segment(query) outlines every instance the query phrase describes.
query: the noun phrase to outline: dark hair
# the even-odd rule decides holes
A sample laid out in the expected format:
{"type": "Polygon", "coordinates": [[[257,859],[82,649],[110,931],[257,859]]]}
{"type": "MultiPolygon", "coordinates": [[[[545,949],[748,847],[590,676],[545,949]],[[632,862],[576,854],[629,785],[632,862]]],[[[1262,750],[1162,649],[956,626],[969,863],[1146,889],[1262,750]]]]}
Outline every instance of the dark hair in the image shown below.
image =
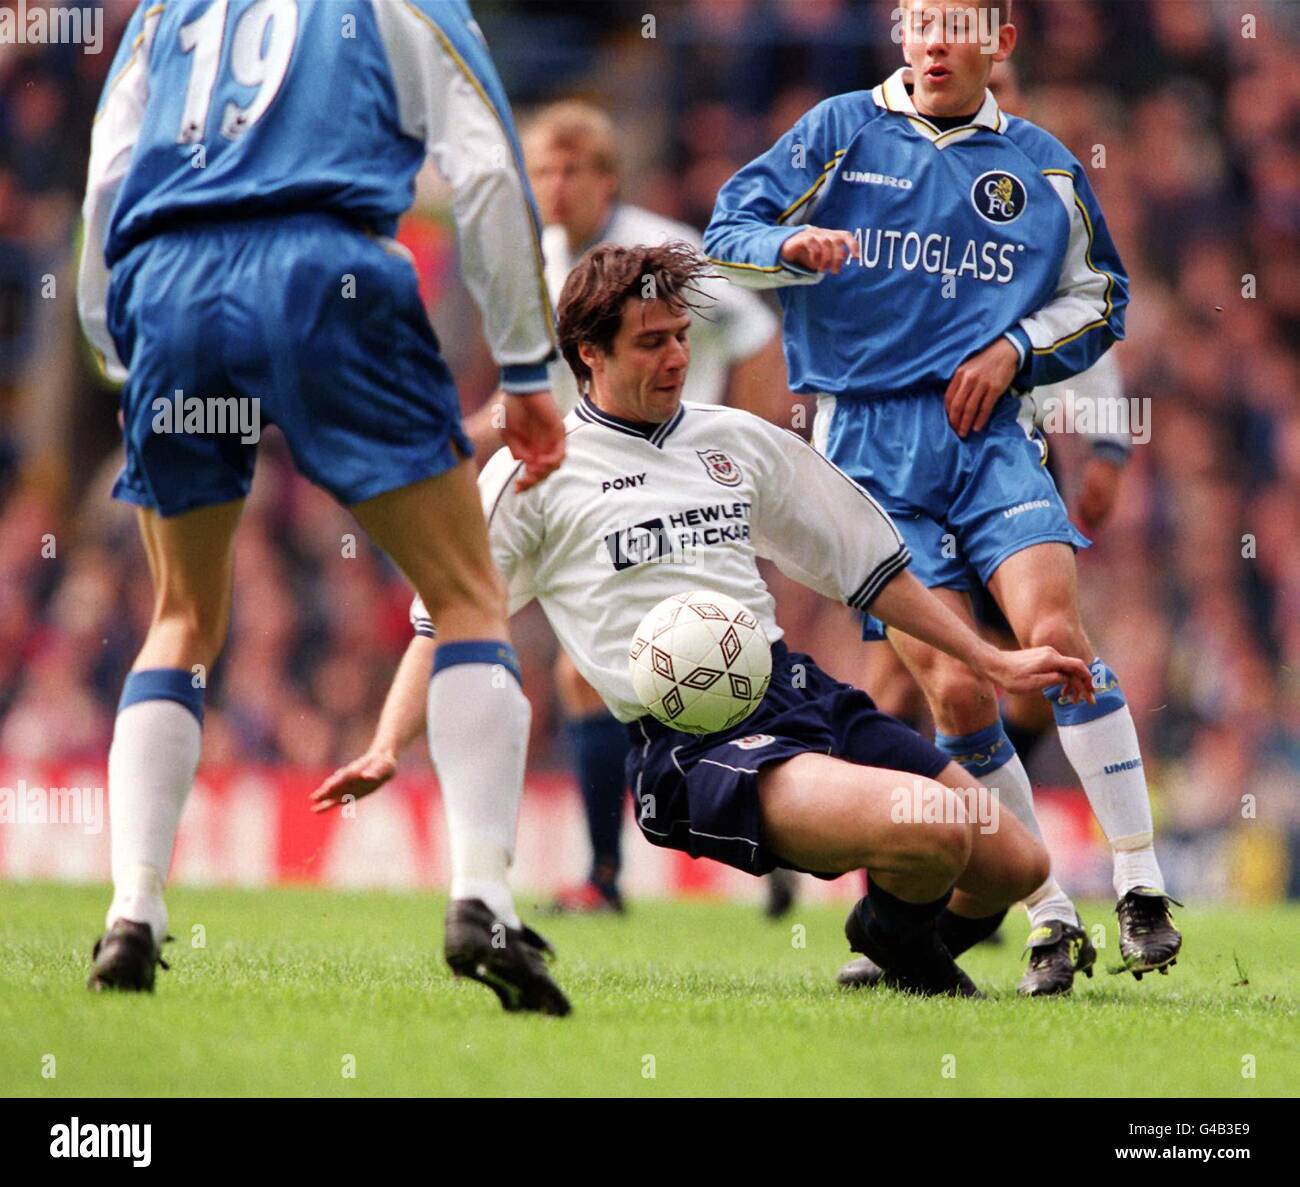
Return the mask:
{"type": "Polygon", "coordinates": [[[628,247],[604,244],[589,251],[571,271],[560,293],[558,311],[559,346],[580,387],[591,379],[591,372],[579,355],[579,344],[586,343],[608,353],[621,326],[624,308],[628,301],[662,301],[675,313],[697,309],[689,295],[704,297],[698,282],[711,274],[708,261],[686,242],[672,241],[661,245],[628,247]]]}

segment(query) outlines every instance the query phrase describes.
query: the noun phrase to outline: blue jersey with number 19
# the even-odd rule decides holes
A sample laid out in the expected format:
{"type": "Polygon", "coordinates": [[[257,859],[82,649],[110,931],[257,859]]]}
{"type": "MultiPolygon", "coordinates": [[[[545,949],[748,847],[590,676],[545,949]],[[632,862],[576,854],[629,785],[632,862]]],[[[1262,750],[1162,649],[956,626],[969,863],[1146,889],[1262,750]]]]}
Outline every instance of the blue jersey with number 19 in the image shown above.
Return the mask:
{"type": "Polygon", "coordinates": [[[506,97],[466,0],[145,0],[129,23],[105,88],[95,125],[86,206],[87,246],[82,278],[82,310],[88,332],[114,371],[113,345],[102,330],[109,271],[133,246],[180,222],[312,212],[337,215],[380,236],[390,236],[413,200],[415,176],[428,154],[452,186],[466,280],[485,312],[489,340],[504,367],[525,365],[532,387],[545,383],[537,367],[553,352],[552,320],[541,267],[539,228],[506,97]]]}

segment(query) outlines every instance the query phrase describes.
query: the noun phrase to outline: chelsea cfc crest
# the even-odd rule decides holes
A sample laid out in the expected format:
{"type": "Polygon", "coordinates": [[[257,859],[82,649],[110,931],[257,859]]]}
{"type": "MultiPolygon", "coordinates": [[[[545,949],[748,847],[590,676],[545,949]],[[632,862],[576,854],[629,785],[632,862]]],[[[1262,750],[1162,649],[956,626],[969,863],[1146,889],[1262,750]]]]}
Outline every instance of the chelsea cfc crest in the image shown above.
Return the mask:
{"type": "Polygon", "coordinates": [[[977,212],[987,221],[1001,225],[1009,224],[1017,219],[1024,210],[1027,198],[1025,187],[1015,175],[1002,171],[992,171],[981,175],[973,184],[971,198],[977,212]]]}
{"type": "Polygon", "coordinates": [[[717,449],[696,451],[710,477],[716,482],[727,487],[735,487],[741,483],[742,475],[738,467],[726,453],[717,449]]]}

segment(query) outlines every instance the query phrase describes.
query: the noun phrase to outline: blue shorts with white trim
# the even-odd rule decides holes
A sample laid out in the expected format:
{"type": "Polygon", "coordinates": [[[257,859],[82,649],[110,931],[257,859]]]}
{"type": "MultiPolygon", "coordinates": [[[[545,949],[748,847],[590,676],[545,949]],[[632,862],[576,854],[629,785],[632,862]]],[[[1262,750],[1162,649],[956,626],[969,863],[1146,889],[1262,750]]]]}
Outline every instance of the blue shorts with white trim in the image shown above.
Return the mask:
{"type": "MultiPolygon", "coordinates": [[[[855,763],[933,778],[950,762],[949,757],[901,722],[877,709],[868,695],[825,674],[808,655],[790,651],[782,641],[773,646],[773,673],[767,694],[752,715],[731,730],[700,737],[675,731],[648,716],[628,725],[633,742],[627,760],[628,785],[633,789],[638,825],[651,843],[712,859],[759,876],[779,867],[798,869],[764,846],[756,775],[766,766],[806,752],[823,753],[855,763]]],[[[839,874],[810,871],[820,877],[833,878],[839,874]]]]}
{"type": "Polygon", "coordinates": [[[280,428],[299,471],[347,505],[444,473],[474,452],[462,428],[456,388],[424,309],[414,268],[396,247],[329,213],[283,214],[188,223],[165,230],[134,247],[113,269],[108,302],[109,328],[130,376],[121,393],[126,462],[114,488],[115,497],[171,516],[244,497],[249,493],[259,432],[270,423],[280,428]]]}
{"type": "MultiPolygon", "coordinates": [[[[1027,431],[1020,419],[1020,400],[1007,396],[997,403],[986,428],[960,439],[948,423],[941,394],[923,394],[869,400],[837,399],[824,435],[826,456],[863,487],[887,510],[912,555],[911,571],[925,586],[968,590],[985,583],[1009,556],[1039,543],[1058,542],[1077,549],[1090,547],[1090,541],[1073,525],[1046,464],[1046,441],[1036,429],[1027,431]]],[[[868,616],[863,638],[884,638],[879,622],[868,616]]]]}

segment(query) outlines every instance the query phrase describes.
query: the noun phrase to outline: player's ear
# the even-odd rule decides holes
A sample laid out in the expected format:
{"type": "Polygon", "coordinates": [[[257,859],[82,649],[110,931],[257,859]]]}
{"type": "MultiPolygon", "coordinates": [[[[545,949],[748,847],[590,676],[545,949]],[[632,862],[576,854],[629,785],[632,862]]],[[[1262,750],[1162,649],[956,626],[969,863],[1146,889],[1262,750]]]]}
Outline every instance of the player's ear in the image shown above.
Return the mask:
{"type": "Polygon", "coordinates": [[[602,359],[601,351],[593,344],[586,342],[580,342],[577,347],[579,356],[582,361],[594,375],[602,359]]]}
{"type": "Polygon", "coordinates": [[[1007,60],[1012,54],[1018,41],[1018,31],[1015,25],[1007,22],[999,24],[998,35],[998,47],[991,57],[994,63],[1007,60]]]}

